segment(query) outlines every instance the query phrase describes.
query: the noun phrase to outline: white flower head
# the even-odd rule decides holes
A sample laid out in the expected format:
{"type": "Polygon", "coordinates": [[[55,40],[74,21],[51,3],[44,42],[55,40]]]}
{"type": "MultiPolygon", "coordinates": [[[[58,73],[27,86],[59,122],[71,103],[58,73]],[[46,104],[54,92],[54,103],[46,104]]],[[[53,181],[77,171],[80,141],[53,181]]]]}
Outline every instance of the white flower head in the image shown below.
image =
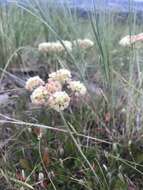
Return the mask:
{"type": "Polygon", "coordinates": [[[62,86],[60,82],[56,81],[49,80],[47,84],[46,82],[45,88],[46,87],[48,94],[50,94],[54,93],[58,91],[61,91],[62,90],[62,86]]]}
{"type": "Polygon", "coordinates": [[[48,100],[48,95],[47,90],[44,86],[40,86],[34,90],[31,96],[31,100],[33,104],[38,105],[46,105],[48,100]]]}
{"type": "Polygon", "coordinates": [[[76,40],[72,43],[76,46],[77,45],[82,49],[86,49],[90,48],[94,46],[94,42],[89,39],[78,39],[76,40]]]}
{"type": "Polygon", "coordinates": [[[45,83],[39,76],[35,76],[30,78],[26,81],[25,88],[30,91],[31,91],[35,89],[37,87],[45,84],[45,83]]]}
{"type": "Polygon", "coordinates": [[[136,35],[131,35],[133,36],[130,35],[128,35],[124,37],[119,41],[119,45],[120,45],[124,47],[129,47],[136,42],[136,35]]]}
{"type": "Polygon", "coordinates": [[[72,51],[72,43],[69,41],[62,41],[64,45],[68,51],[72,51]]]}
{"type": "Polygon", "coordinates": [[[61,84],[65,84],[64,83],[69,81],[71,78],[71,72],[69,70],[65,69],[59,69],[61,70],[57,70],[57,71],[50,74],[49,75],[49,80],[59,81],[61,84]]]}
{"type": "Polygon", "coordinates": [[[41,171],[38,176],[38,181],[39,181],[42,188],[44,188],[45,187],[44,182],[44,175],[41,171]]]}
{"type": "Polygon", "coordinates": [[[38,50],[42,52],[48,52],[50,50],[51,44],[50,42],[42,42],[44,43],[40,43],[38,46],[38,50]]]}
{"type": "Polygon", "coordinates": [[[86,86],[85,88],[84,84],[79,81],[70,81],[68,84],[68,88],[74,93],[75,93],[76,96],[85,95],[87,91],[86,86]]]}
{"type": "Polygon", "coordinates": [[[68,107],[70,102],[70,98],[66,92],[64,91],[59,91],[61,92],[56,92],[50,96],[49,100],[48,102],[50,107],[55,110],[58,111],[62,111],[68,107]]]}
{"type": "Polygon", "coordinates": [[[41,171],[38,176],[38,181],[44,181],[44,175],[41,171]]]}
{"type": "Polygon", "coordinates": [[[62,43],[59,41],[55,42],[44,42],[39,44],[38,49],[39,51],[49,53],[57,53],[64,52],[65,50],[65,48],[69,51],[73,50],[72,49],[72,43],[69,41],[62,41],[62,43]]]}

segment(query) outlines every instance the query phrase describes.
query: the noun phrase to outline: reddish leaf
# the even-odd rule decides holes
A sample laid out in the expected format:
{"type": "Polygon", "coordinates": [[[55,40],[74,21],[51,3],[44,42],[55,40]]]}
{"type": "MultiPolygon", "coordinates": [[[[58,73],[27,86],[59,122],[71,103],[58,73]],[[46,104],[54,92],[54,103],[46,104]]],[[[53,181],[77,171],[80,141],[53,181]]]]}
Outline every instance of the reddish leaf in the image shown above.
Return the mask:
{"type": "Polygon", "coordinates": [[[110,112],[107,112],[105,115],[105,122],[108,122],[106,123],[110,122],[111,118],[111,116],[110,112]]]}
{"type": "Polygon", "coordinates": [[[33,129],[33,133],[35,134],[38,139],[40,139],[42,137],[43,133],[43,129],[41,128],[36,127],[34,128],[33,129]]]}
{"type": "Polygon", "coordinates": [[[49,157],[48,148],[45,148],[43,155],[43,161],[46,167],[49,166],[50,161],[49,157]]]}
{"type": "Polygon", "coordinates": [[[19,180],[24,182],[26,179],[25,175],[23,175],[22,171],[16,171],[16,178],[19,180]]]}

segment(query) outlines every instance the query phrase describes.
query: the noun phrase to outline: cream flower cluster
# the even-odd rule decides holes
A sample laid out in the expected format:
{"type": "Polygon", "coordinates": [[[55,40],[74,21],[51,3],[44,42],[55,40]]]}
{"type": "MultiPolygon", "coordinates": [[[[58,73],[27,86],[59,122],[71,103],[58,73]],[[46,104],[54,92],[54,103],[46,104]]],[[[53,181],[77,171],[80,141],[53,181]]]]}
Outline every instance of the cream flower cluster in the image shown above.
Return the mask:
{"type": "Polygon", "coordinates": [[[86,87],[79,81],[70,81],[68,87],[73,93],[75,93],[76,96],[85,95],[87,90],[86,91],[86,87]]]}
{"type": "Polygon", "coordinates": [[[78,39],[76,40],[72,43],[76,46],[77,45],[82,49],[86,49],[90,48],[94,46],[94,42],[89,39],[78,39]]]}
{"type": "Polygon", "coordinates": [[[53,109],[57,111],[61,111],[60,110],[62,111],[68,107],[70,102],[70,98],[68,94],[64,91],[58,91],[60,92],[56,92],[50,96],[49,101],[49,106],[53,109]]]}
{"type": "Polygon", "coordinates": [[[34,90],[30,98],[31,98],[32,103],[36,105],[45,105],[46,103],[46,98],[48,98],[48,94],[47,90],[44,86],[40,86],[34,90]]]}
{"type": "Polygon", "coordinates": [[[47,82],[45,86],[45,87],[48,92],[48,94],[53,94],[54,93],[62,90],[62,86],[60,82],[59,81],[55,81],[49,80],[48,84],[47,82]]]}
{"type": "Polygon", "coordinates": [[[65,47],[68,51],[71,51],[72,49],[72,43],[69,41],[62,41],[62,43],[59,41],[55,42],[44,42],[40,44],[39,45],[38,49],[40,50],[38,51],[49,53],[58,53],[63,52],[65,51],[65,47]]]}
{"type": "Polygon", "coordinates": [[[62,44],[60,41],[52,42],[44,42],[39,44],[38,49],[40,52],[53,53],[60,53],[65,51],[66,48],[68,51],[72,51],[73,47],[73,44],[75,48],[77,45],[82,49],[87,49],[94,46],[94,42],[89,39],[78,39],[72,42],[68,41],[62,41],[62,44]]]}
{"type": "Polygon", "coordinates": [[[133,35],[128,35],[122,38],[119,42],[120,45],[124,47],[130,47],[131,45],[136,43],[137,42],[142,42],[143,40],[143,33],[139,33],[141,34],[133,35]]]}
{"type": "Polygon", "coordinates": [[[32,77],[27,80],[25,87],[27,90],[31,91],[35,89],[37,87],[45,84],[45,82],[38,76],[34,76],[36,77],[32,77]]]}
{"type": "Polygon", "coordinates": [[[55,110],[58,111],[62,111],[68,107],[70,103],[70,99],[72,95],[78,96],[83,96],[85,95],[87,91],[85,86],[79,81],[73,81],[72,78],[71,73],[69,70],[65,69],[60,69],[56,71],[50,74],[49,73],[49,78],[47,83],[44,82],[40,77],[31,77],[26,83],[26,84],[25,88],[28,90],[33,91],[30,97],[31,98],[31,102],[35,105],[45,106],[49,106],[50,108],[55,110]],[[35,84],[35,82],[33,82],[33,86],[30,82],[30,87],[32,88],[27,88],[27,83],[30,81],[34,81],[35,78],[37,79],[38,78],[41,83],[40,82],[35,84]],[[67,88],[67,93],[66,91],[67,88]]]}
{"type": "Polygon", "coordinates": [[[57,71],[50,74],[49,75],[49,80],[59,81],[59,82],[63,84],[71,79],[71,72],[69,70],[65,69],[59,69],[61,70],[57,70],[57,71]]]}

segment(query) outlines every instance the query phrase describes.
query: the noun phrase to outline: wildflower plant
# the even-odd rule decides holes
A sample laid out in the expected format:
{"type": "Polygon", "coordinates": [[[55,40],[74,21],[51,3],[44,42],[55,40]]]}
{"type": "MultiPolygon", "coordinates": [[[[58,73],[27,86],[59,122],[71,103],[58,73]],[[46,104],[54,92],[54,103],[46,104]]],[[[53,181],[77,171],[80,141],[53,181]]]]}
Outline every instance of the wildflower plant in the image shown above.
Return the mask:
{"type": "Polygon", "coordinates": [[[63,45],[62,45],[60,41],[56,41],[58,42],[44,42],[39,44],[38,49],[40,52],[47,53],[63,53],[65,50],[66,47],[68,51],[71,51],[72,49],[72,43],[69,41],[62,41],[63,45]]]}
{"type": "MultiPolygon", "coordinates": [[[[34,25],[39,29],[44,24],[45,34],[39,32],[33,35],[35,30],[30,26],[30,33],[24,24],[26,31],[32,35],[34,39],[32,45],[38,49],[40,56],[39,63],[49,63],[48,75],[42,77],[41,73],[29,78],[25,83],[25,87],[28,93],[20,96],[18,104],[20,108],[12,109],[12,118],[8,117],[9,114],[2,116],[1,122],[10,123],[10,130],[16,127],[16,133],[10,140],[8,151],[4,155],[2,149],[2,158],[0,174],[15,187],[19,189],[58,189],[59,187],[63,190],[72,189],[79,190],[106,190],[143,189],[142,181],[143,177],[142,162],[142,136],[141,130],[142,118],[142,109],[141,105],[142,99],[142,76],[141,74],[142,68],[138,59],[138,73],[140,73],[140,82],[132,80],[137,79],[136,64],[135,58],[131,63],[132,54],[137,43],[142,41],[142,33],[127,36],[118,43],[118,37],[123,35],[123,23],[118,22],[114,23],[113,15],[102,12],[97,15],[95,11],[87,21],[81,19],[83,25],[81,26],[78,19],[76,21],[76,12],[70,15],[66,14],[66,8],[62,11],[62,16],[57,13],[57,9],[46,9],[41,6],[39,0],[35,0],[35,5],[30,7],[24,7],[24,12],[26,11],[40,21],[42,24],[34,25]],[[131,66],[132,70],[127,74],[127,69],[122,68],[121,62],[125,63],[126,67],[131,66]],[[86,87],[79,79],[79,73],[84,83],[86,80],[86,87]],[[31,106],[27,100],[28,95],[31,101],[34,106],[31,106]],[[84,36],[94,39],[95,43],[89,39],[84,36]],[[122,58],[125,53],[126,61],[122,58]],[[128,82],[128,75],[132,75],[128,82]],[[88,51],[91,56],[86,56],[88,51]],[[93,45],[96,51],[92,51],[93,45]],[[123,53],[118,51],[123,49],[123,53]],[[131,130],[127,130],[127,125],[131,130]],[[130,50],[130,58],[128,55],[130,50]],[[69,70],[63,68],[70,68],[69,70]]],[[[7,140],[4,144],[4,153],[7,148],[7,140]]],[[[23,44],[29,44],[29,40],[25,40],[23,44]]],[[[31,56],[34,63],[33,56],[33,52],[31,56]]],[[[6,189],[3,185],[1,188],[6,189]]]]}
{"type": "Polygon", "coordinates": [[[75,47],[78,46],[80,47],[78,48],[85,50],[90,48],[94,46],[94,42],[92,40],[88,39],[78,39],[74,41],[73,42],[73,43],[75,47]]]}
{"type": "Polygon", "coordinates": [[[38,76],[32,77],[28,79],[26,83],[25,88],[31,92],[33,89],[33,91],[30,97],[31,98],[31,102],[36,105],[47,106],[48,106],[52,109],[56,110],[57,111],[62,111],[68,107],[70,103],[70,99],[72,95],[79,96],[85,96],[85,95],[87,91],[85,86],[79,81],[74,81],[72,80],[72,76],[70,71],[66,69],[60,69],[55,72],[50,73],[47,82],[45,82],[38,76]],[[67,92],[65,91],[66,89],[67,91],[67,92]]]}
{"type": "Polygon", "coordinates": [[[124,37],[119,41],[119,45],[120,45],[124,47],[132,47],[130,46],[140,43],[138,42],[143,42],[143,33],[140,33],[136,35],[128,35],[124,37]]]}
{"type": "Polygon", "coordinates": [[[68,51],[72,51],[72,49],[77,47],[78,45],[80,49],[86,50],[94,46],[94,42],[91,40],[87,38],[84,39],[79,39],[72,41],[66,41],[62,40],[60,43],[60,41],[52,42],[45,42],[41,43],[38,45],[38,49],[40,52],[47,53],[61,53],[65,52],[66,48],[68,51]]]}
{"type": "MultiPolygon", "coordinates": [[[[83,58],[86,57],[86,53],[94,46],[94,42],[91,40],[87,38],[83,39],[78,39],[69,41],[67,40],[54,41],[42,42],[38,45],[38,50],[42,56],[43,55],[47,57],[44,58],[46,58],[45,61],[48,60],[48,64],[51,69],[52,66],[54,71],[55,70],[59,67],[59,61],[61,63],[61,61],[63,65],[66,65],[66,61],[70,62],[76,66],[79,71],[80,71],[79,65],[75,62],[77,62],[76,59],[80,59],[78,52],[80,48],[80,50],[83,55],[83,58]]],[[[54,75],[50,77],[54,77],[55,72],[51,74],[54,75]]],[[[58,73],[57,72],[55,77],[58,77],[58,73]]],[[[84,59],[82,60],[83,64],[85,63],[84,59]]],[[[61,71],[58,72],[62,72],[62,69],[61,71]]],[[[61,65],[60,63],[60,67],[61,65]]]]}

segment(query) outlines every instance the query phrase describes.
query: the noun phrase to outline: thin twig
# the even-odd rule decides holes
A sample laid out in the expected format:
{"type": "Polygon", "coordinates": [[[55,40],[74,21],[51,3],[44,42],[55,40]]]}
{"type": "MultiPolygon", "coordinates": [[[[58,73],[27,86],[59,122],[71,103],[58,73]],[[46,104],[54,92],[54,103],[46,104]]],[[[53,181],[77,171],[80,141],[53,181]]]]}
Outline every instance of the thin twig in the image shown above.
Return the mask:
{"type": "MultiPolygon", "coordinates": [[[[37,127],[51,130],[64,133],[68,133],[69,132],[65,129],[58,128],[44,125],[40,124],[36,124],[22,121],[18,121],[17,119],[17,121],[9,120],[0,120],[0,123],[4,124],[5,123],[15,124],[29,126],[33,127],[37,127]]],[[[72,134],[75,134],[77,136],[92,140],[102,143],[108,144],[112,144],[112,142],[104,140],[89,136],[83,135],[85,134],[76,133],[72,132],[72,134]]]]}

